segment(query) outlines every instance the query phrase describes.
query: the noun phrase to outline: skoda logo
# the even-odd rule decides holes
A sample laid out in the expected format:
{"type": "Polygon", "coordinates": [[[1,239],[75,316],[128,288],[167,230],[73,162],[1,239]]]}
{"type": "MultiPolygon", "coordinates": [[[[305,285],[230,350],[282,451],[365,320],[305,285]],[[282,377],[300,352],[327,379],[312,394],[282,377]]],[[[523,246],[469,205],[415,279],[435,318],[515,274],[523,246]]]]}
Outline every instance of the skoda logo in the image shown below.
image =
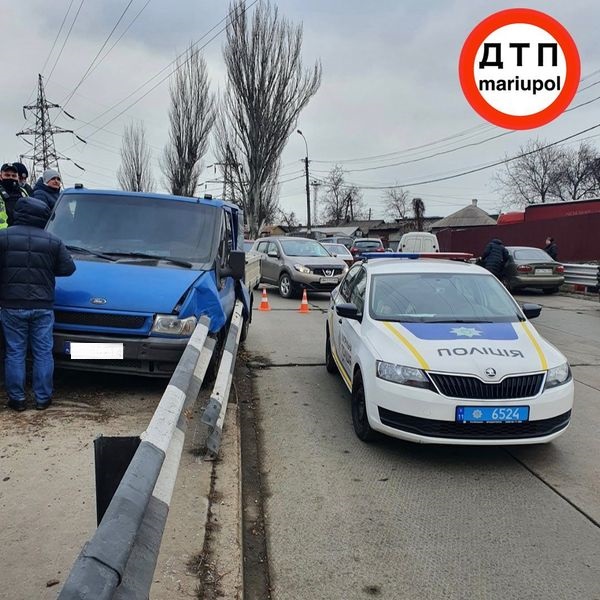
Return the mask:
{"type": "Polygon", "coordinates": [[[94,304],[95,305],[102,305],[107,303],[107,300],[104,298],[98,297],[94,297],[90,299],[90,303],[94,304]]]}
{"type": "Polygon", "coordinates": [[[485,375],[491,378],[495,377],[496,375],[496,370],[493,368],[487,368],[485,371],[485,375]]]}

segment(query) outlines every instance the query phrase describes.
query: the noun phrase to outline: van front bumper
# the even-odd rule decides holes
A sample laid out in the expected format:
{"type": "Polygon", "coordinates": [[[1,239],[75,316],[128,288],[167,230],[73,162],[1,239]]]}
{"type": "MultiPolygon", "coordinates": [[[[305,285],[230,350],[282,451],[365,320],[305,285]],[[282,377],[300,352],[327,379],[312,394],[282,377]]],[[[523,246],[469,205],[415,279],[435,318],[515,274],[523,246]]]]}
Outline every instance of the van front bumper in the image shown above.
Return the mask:
{"type": "Polygon", "coordinates": [[[95,336],[73,332],[55,332],[53,353],[56,367],[78,370],[133,374],[156,377],[167,377],[171,375],[180,359],[187,344],[189,338],[179,338],[175,339],[155,337],[95,336]],[[87,343],[123,343],[123,359],[71,359],[69,348],[72,342],[87,343]]]}

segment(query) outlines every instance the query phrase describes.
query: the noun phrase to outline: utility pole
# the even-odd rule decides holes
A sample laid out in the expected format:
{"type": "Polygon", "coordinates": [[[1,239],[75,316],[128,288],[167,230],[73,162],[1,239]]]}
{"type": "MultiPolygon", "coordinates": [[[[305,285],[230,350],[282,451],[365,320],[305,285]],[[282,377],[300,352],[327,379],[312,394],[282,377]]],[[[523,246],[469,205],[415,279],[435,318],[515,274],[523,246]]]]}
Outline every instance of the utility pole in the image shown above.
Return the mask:
{"type": "Polygon", "coordinates": [[[311,233],[311,221],[310,198],[309,170],[308,146],[306,139],[301,130],[297,129],[297,133],[303,137],[305,143],[306,153],[304,161],[305,165],[306,192],[307,208],[307,233],[311,233]]]}
{"type": "MultiPolygon", "coordinates": [[[[42,76],[38,74],[38,92],[36,104],[23,106],[23,118],[27,118],[26,111],[32,112],[35,119],[35,125],[16,134],[18,136],[34,136],[34,142],[32,143],[24,137],[24,140],[32,146],[31,153],[22,157],[32,160],[31,173],[33,182],[45,170],[52,167],[59,170],[59,160],[65,160],[70,161],[71,159],[56,152],[54,140],[54,135],[61,133],[72,133],[82,142],[87,143],[72,131],[51,125],[49,109],[61,108],[58,104],[52,103],[46,99],[42,76]]],[[[71,118],[75,118],[64,110],[64,114],[71,118]]],[[[80,170],[86,170],[74,163],[80,170]]]]}
{"type": "Polygon", "coordinates": [[[314,222],[318,222],[317,219],[317,199],[318,189],[321,185],[321,183],[316,180],[311,181],[311,185],[313,189],[313,210],[312,214],[314,222]]]}

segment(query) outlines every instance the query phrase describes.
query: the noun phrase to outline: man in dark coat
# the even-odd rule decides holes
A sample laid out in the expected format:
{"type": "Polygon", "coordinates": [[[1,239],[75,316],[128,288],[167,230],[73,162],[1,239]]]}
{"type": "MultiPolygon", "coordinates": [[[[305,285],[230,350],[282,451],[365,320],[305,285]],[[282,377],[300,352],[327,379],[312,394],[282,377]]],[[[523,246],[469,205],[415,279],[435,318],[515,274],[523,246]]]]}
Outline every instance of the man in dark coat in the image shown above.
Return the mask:
{"type": "Polygon", "coordinates": [[[29,184],[27,180],[29,175],[28,171],[26,167],[22,162],[16,162],[12,164],[16,169],[18,174],[19,182],[22,189],[26,192],[28,196],[33,196],[33,189],[29,184]]]}
{"type": "Polygon", "coordinates": [[[508,252],[500,239],[494,238],[487,245],[482,255],[482,265],[499,279],[501,279],[503,274],[504,268],[509,256],[508,252]]]}
{"type": "Polygon", "coordinates": [[[69,276],[75,271],[75,265],[63,242],[57,237],[43,229],[50,215],[50,209],[42,200],[27,197],[18,201],[14,213],[14,226],[0,230],[0,303],[6,350],[5,361],[5,383],[9,407],[18,411],[25,410],[26,355],[29,345],[33,358],[33,378],[32,385],[37,408],[44,409],[50,405],[53,388],[53,340],[55,276],[69,276]]]}
{"type": "Polygon", "coordinates": [[[555,242],[553,237],[548,236],[546,240],[546,244],[544,250],[552,259],[556,261],[558,254],[557,245],[555,242]]]}
{"type": "Polygon", "coordinates": [[[33,196],[45,202],[51,210],[52,210],[60,194],[61,182],[60,174],[55,169],[47,169],[36,183],[34,187],[33,196]]]}
{"type": "Polygon", "coordinates": [[[4,163],[0,169],[0,195],[4,203],[5,209],[7,216],[8,226],[13,225],[13,216],[15,206],[18,200],[28,195],[20,186],[17,169],[10,163],[4,163]]]}

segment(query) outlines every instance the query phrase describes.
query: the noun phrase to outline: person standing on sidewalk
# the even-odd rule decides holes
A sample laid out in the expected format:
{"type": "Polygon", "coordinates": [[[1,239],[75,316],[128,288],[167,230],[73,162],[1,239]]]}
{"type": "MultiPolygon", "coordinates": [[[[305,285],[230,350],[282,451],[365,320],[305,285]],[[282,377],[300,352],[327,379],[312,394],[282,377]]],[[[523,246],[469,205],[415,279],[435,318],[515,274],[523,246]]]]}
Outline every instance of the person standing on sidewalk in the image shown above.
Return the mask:
{"type": "Polygon", "coordinates": [[[72,258],[61,240],[43,229],[50,215],[50,209],[44,201],[34,198],[23,198],[16,203],[14,214],[14,225],[0,230],[0,303],[5,341],[5,384],[9,407],[18,411],[25,410],[26,355],[29,346],[33,357],[33,378],[32,385],[37,409],[43,410],[50,405],[53,391],[53,340],[55,277],[72,275],[76,268],[72,258]]]}

